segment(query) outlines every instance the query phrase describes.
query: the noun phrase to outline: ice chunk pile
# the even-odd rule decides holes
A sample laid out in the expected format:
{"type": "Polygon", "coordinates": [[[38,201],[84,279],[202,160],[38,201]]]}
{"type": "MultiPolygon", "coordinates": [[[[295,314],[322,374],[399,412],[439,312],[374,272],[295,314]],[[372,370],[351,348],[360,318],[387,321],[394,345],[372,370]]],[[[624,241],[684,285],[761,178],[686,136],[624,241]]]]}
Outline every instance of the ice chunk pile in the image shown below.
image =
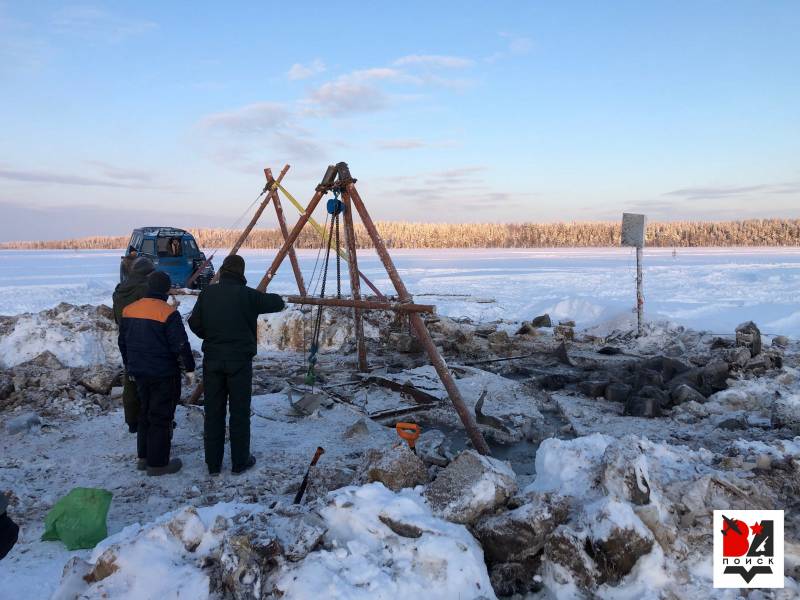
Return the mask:
{"type": "Polygon", "coordinates": [[[30,360],[46,351],[51,352],[63,365],[71,367],[84,367],[108,363],[121,363],[117,342],[117,332],[110,309],[106,307],[78,306],[63,303],[53,308],[34,314],[27,313],[10,319],[7,333],[0,335],[0,366],[10,368],[30,360]]]}
{"type": "Polygon", "coordinates": [[[463,526],[434,517],[421,496],[420,488],[394,493],[378,483],[343,488],[332,493],[318,514],[311,508],[288,507],[269,509],[259,505],[224,503],[204,508],[187,508],[164,515],[151,524],[130,526],[98,545],[87,564],[77,558],[68,563],[56,599],[79,597],[88,599],[189,598],[200,600],[217,597],[222,592],[238,597],[262,597],[272,593],[283,598],[310,598],[389,599],[405,597],[448,598],[495,598],[479,544],[463,526]]]}

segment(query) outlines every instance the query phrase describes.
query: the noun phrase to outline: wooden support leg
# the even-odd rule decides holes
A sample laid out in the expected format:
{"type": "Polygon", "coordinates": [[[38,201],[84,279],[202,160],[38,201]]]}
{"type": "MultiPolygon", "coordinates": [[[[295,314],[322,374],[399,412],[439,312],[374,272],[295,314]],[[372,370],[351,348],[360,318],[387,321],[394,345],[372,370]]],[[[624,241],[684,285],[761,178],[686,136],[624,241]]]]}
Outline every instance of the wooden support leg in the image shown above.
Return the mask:
{"type": "MultiPolygon", "coordinates": [[[[228,255],[233,255],[237,254],[242,245],[246,240],[265,209],[269,203],[271,198],[277,201],[277,185],[269,192],[256,211],[248,225],[240,234],[228,255]]],[[[199,400],[204,391],[204,386],[202,382],[196,386],[189,400],[189,404],[199,404],[199,400]]],[[[276,181],[279,185],[290,168],[287,163],[281,171],[276,181]]],[[[270,169],[265,169],[265,174],[269,182],[274,181],[270,169]]],[[[219,269],[215,274],[211,283],[217,283],[220,277],[219,269]]],[[[196,278],[205,266],[205,262],[192,278],[196,278]]]]}
{"type": "MultiPolygon", "coordinates": [[[[272,188],[257,209],[248,225],[240,234],[229,253],[229,255],[235,255],[249,235],[269,203],[271,199],[276,198],[277,190],[272,188]]],[[[183,286],[190,288],[202,272],[208,266],[213,256],[207,258],[186,282],[183,286]]],[[[280,183],[290,167],[287,163],[280,173],[277,182],[280,183]]],[[[269,182],[275,181],[269,169],[264,170],[269,182]]],[[[219,271],[216,272],[210,283],[216,283],[219,279],[219,271]]]]}
{"type": "MultiPolygon", "coordinates": [[[[307,292],[304,284],[304,280],[302,274],[293,244],[289,249],[289,257],[296,281],[300,294],[305,296],[307,292]]],[[[289,235],[283,210],[278,194],[276,190],[273,200],[273,204],[276,212],[276,216],[285,242],[289,235]]]]}
{"type": "MultiPolygon", "coordinates": [[[[242,232],[230,252],[229,255],[237,254],[243,243],[245,242],[270,200],[275,198],[277,194],[277,188],[269,189],[268,195],[246,228],[242,232]]],[[[290,169],[289,165],[285,165],[279,174],[277,180],[273,180],[271,172],[268,168],[264,170],[270,183],[275,181],[280,185],[286,173],[290,169]]]]}
{"type": "MultiPolygon", "coordinates": [[[[359,272],[360,277],[381,301],[385,301],[386,299],[382,293],[363,273],[359,272]]],[[[304,210],[303,206],[283,187],[279,185],[279,188],[287,197],[292,205],[302,214],[304,210]]],[[[315,228],[322,238],[324,244],[327,240],[327,232],[325,232],[320,224],[311,217],[308,222],[315,228]]],[[[347,261],[349,260],[345,252],[339,252],[340,257],[347,261]]]]}
{"type": "MultiPolygon", "coordinates": [[[[490,455],[491,451],[480,433],[472,413],[468,410],[443,358],[434,344],[429,332],[419,313],[410,313],[409,317],[411,325],[430,359],[433,366],[440,378],[470,438],[475,449],[481,454],[490,455]]],[[[400,302],[411,302],[412,298],[399,275],[387,250],[354,185],[350,182],[345,189],[355,206],[381,260],[397,292],[400,302]]]]}
{"type": "MultiPolygon", "coordinates": [[[[344,191],[343,196],[345,206],[344,219],[347,250],[349,261],[349,270],[351,289],[354,300],[360,300],[360,282],[356,250],[356,242],[352,214],[352,204],[348,193],[344,191]]],[[[366,355],[366,346],[364,336],[362,312],[361,309],[354,307],[354,326],[357,342],[358,364],[359,371],[364,372],[368,370],[366,355]]]]}
{"type": "Polygon", "coordinates": [[[258,290],[264,292],[275,275],[278,269],[287,255],[321,199],[326,191],[325,189],[318,189],[315,193],[305,210],[280,249],[279,250],[270,266],[256,288],[258,290]]]}

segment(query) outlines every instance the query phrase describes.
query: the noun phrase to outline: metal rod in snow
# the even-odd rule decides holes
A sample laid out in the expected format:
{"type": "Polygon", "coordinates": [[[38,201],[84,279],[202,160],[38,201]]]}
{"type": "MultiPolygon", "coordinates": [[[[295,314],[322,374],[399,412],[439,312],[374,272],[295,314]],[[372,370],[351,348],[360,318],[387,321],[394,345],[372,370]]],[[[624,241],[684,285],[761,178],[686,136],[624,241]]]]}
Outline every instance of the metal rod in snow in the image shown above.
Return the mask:
{"type": "Polygon", "coordinates": [[[643,287],[643,277],[642,266],[643,250],[641,246],[636,246],[636,295],[637,317],[637,332],[640,337],[644,334],[643,309],[644,304],[643,287]]]}
{"type": "Polygon", "coordinates": [[[642,257],[646,231],[646,218],[644,214],[623,213],[621,229],[621,242],[622,246],[633,246],[636,250],[636,302],[637,324],[637,335],[642,336],[644,332],[644,323],[643,312],[644,300],[642,287],[643,283],[642,266],[642,257]]]}

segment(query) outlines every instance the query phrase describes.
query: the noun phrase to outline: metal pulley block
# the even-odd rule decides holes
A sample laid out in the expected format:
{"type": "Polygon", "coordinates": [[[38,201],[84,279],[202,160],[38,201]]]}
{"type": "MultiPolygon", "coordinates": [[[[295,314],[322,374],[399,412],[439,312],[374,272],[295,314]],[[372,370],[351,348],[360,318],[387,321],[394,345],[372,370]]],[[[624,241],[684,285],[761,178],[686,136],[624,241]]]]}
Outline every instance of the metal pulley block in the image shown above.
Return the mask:
{"type": "Polygon", "coordinates": [[[339,214],[343,214],[345,212],[346,208],[345,204],[340,200],[336,197],[328,200],[327,203],[327,212],[330,214],[335,216],[339,214]]]}

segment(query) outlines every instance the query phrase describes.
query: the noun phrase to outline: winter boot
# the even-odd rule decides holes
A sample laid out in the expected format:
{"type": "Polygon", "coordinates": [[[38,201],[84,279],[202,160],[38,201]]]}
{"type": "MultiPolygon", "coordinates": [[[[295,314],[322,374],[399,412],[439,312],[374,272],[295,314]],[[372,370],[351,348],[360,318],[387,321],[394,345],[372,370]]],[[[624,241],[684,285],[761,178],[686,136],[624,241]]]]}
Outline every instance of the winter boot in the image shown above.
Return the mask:
{"type": "Polygon", "coordinates": [[[158,476],[177,473],[182,468],[182,462],[178,457],[170,460],[166,466],[156,467],[147,466],[147,476],[158,476]]]}
{"type": "Polygon", "coordinates": [[[235,466],[232,469],[232,473],[237,474],[241,474],[253,467],[256,463],[256,458],[251,454],[249,458],[243,465],[235,466]]]}

